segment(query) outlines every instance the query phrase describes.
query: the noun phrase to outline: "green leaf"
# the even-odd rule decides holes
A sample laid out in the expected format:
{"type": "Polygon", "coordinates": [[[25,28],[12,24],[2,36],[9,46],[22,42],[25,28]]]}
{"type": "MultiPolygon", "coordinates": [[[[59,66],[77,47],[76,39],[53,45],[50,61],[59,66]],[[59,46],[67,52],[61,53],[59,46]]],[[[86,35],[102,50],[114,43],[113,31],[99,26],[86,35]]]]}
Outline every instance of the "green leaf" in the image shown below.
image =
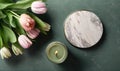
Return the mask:
{"type": "Polygon", "coordinates": [[[2,36],[1,35],[1,31],[0,33],[0,49],[3,45],[2,36]]]}
{"type": "Polygon", "coordinates": [[[11,11],[16,12],[14,13],[20,14],[27,13],[29,11],[26,9],[11,9],[11,11]]]}
{"type": "Polygon", "coordinates": [[[42,28],[46,27],[46,24],[38,17],[32,14],[30,14],[32,18],[36,21],[38,26],[42,28]]]}
{"type": "Polygon", "coordinates": [[[12,27],[16,28],[16,23],[15,20],[17,19],[15,19],[13,14],[9,13],[7,13],[8,18],[9,22],[9,23],[12,27]]]}
{"type": "Polygon", "coordinates": [[[0,9],[4,9],[14,4],[12,3],[0,3],[0,9]]]}
{"type": "Polygon", "coordinates": [[[17,0],[16,2],[12,0],[0,0],[0,9],[10,8],[13,9],[13,8],[18,9],[26,9],[30,7],[31,7],[32,2],[37,1],[41,1],[46,2],[48,0],[17,0]]]}
{"type": "Polygon", "coordinates": [[[46,2],[48,0],[43,0],[41,1],[46,2]]]}
{"type": "Polygon", "coordinates": [[[20,0],[18,1],[14,4],[9,7],[10,8],[15,8],[22,9],[26,9],[30,7],[31,7],[32,2],[36,0],[20,0]]]}
{"type": "Polygon", "coordinates": [[[9,43],[7,42],[15,43],[17,41],[15,33],[9,28],[5,26],[2,26],[3,28],[2,34],[3,33],[2,37],[4,41],[4,43],[9,43]]]}
{"type": "Polygon", "coordinates": [[[12,0],[0,0],[0,3],[12,3],[14,1],[12,0]]]}
{"type": "Polygon", "coordinates": [[[47,34],[44,29],[46,26],[46,24],[38,17],[33,14],[30,13],[30,16],[34,19],[37,24],[36,23],[36,27],[40,29],[42,33],[46,35],[47,34]]]}
{"type": "Polygon", "coordinates": [[[3,18],[7,17],[5,16],[7,15],[3,14],[3,13],[0,9],[0,19],[3,18]]]}
{"type": "Polygon", "coordinates": [[[16,24],[16,30],[15,28],[16,32],[18,32],[20,34],[25,34],[25,32],[23,28],[21,26],[18,19],[15,20],[16,24]]]}
{"type": "Polygon", "coordinates": [[[6,18],[4,18],[2,19],[4,23],[4,25],[11,26],[9,23],[7,16],[6,18]]]}

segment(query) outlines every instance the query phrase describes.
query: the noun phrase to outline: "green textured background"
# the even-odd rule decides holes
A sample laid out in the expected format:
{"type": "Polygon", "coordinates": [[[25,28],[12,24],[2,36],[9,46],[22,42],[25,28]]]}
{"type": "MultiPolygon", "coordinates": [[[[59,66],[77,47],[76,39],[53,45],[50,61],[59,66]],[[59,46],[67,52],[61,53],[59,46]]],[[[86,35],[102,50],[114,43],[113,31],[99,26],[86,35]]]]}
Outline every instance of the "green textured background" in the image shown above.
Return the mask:
{"type": "Polygon", "coordinates": [[[24,51],[24,54],[21,56],[17,56],[17,57],[13,55],[13,57],[9,59],[5,60],[2,60],[0,57],[0,71],[120,71],[120,0],[48,0],[47,2],[48,10],[47,14],[39,16],[43,19],[43,20],[51,24],[52,28],[48,35],[46,36],[41,35],[35,40],[37,40],[31,48],[24,51]],[[77,48],[71,45],[65,38],[64,34],[64,30],[63,26],[65,18],[71,13],[79,10],[87,10],[91,11],[95,13],[99,16],[103,24],[104,28],[104,33],[102,38],[98,44],[88,49],[83,49],[77,48]],[[47,59],[45,52],[46,46],[53,41],[59,41],[67,45],[69,51],[69,55],[67,59],[64,63],[58,65],[51,62],[47,59]]]}

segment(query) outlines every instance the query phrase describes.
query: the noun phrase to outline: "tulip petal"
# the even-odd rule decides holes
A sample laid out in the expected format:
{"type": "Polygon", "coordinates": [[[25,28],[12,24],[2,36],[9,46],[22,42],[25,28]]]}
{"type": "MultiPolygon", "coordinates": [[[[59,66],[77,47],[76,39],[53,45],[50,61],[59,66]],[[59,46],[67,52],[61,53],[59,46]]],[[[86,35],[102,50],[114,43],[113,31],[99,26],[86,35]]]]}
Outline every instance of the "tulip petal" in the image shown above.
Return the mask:
{"type": "Polygon", "coordinates": [[[3,47],[0,51],[0,54],[2,59],[11,57],[11,54],[8,48],[3,47]]]}
{"type": "Polygon", "coordinates": [[[40,30],[38,29],[34,29],[32,30],[27,32],[28,37],[30,37],[32,39],[36,38],[39,34],[40,32],[40,30]]]}
{"type": "Polygon", "coordinates": [[[33,29],[35,25],[35,23],[34,19],[32,19],[29,15],[25,14],[21,14],[19,21],[22,27],[25,31],[29,31],[33,29]]]}
{"type": "Polygon", "coordinates": [[[43,14],[47,12],[46,4],[44,2],[40,1],[34,1],[31,6],[32,13],[33,12],[37,14],[43,14]]]}
{"type": "Polygon", "coordinates": [[[32,41],[29,39],[28,38],[28,37],[24,35],[20,35],[18,38],[19,44],[24,48],[28,48],[32,45],[32,41]]]}

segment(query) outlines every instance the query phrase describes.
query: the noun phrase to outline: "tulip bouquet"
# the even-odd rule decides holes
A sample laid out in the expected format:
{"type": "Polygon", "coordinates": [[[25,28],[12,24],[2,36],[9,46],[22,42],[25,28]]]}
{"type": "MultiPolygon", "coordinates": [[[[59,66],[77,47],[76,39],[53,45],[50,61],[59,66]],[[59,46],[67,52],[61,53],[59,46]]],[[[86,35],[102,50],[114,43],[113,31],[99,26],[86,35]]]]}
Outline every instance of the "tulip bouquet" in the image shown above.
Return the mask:
{"type": "Polygon", "coordinates": [[[2,58],[2,59],[11,57],[11,52],[12,50],[15,55],[19,55],[23,54],[23,53],[22,49],[26,49],[30,47],[32,44],[32,40],[36,38],[39,34],[40,32],[46,34],[50,29],[50,25],[44,22],[38,17],[35,15],[33,14],[42,14],[46,13],[47,9],[46,7],[45,0],[0,0],[0,54],[2,58]],[[28,9],[31,9],[32,12],[28,11],[28,9]]]}

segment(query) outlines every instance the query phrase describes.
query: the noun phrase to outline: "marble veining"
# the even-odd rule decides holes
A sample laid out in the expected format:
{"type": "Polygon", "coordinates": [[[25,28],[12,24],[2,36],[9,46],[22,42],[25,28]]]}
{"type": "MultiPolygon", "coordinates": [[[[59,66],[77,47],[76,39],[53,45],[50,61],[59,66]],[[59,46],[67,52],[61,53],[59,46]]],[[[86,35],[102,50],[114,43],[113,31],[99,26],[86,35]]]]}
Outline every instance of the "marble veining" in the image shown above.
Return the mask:
{"type": "Polygon", "coordinates": [[[79,11],[75,12],[68,16],[66,20],[65,19],[64,29],[65,35],[67,39],[72,45],[82,48],[87,48],[92,46],[96,44],[100,39],[103,33],[103,27],[101,22],[99,18],[99,17],[96,16],[93,12],[85,11],[79,11]]]}

